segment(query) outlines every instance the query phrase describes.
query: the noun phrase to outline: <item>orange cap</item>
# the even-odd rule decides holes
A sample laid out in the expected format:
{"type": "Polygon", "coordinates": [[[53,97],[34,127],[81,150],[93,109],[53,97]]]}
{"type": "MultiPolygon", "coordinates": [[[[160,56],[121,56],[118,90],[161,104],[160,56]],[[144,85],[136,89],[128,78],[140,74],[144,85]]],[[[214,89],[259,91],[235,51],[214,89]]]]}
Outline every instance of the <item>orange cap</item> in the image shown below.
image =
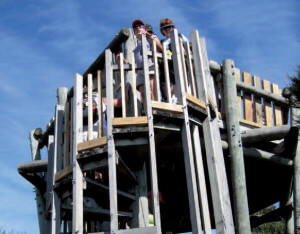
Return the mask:
{"type": "Polygon", "coordinates": [[[139,19],[137,19],[133,21],[132,23],[132,27],[133,29],[136,24],[140,24],[145,25],[143,21],[139,19]]]}

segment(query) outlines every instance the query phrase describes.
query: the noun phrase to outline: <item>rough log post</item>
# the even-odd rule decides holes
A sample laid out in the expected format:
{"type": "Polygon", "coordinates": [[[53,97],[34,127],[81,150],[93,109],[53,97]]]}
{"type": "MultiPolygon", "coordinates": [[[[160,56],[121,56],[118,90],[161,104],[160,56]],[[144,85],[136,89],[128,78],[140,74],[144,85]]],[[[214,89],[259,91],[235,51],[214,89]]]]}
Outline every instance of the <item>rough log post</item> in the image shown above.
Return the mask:
{"type": "MultiPolygon", "coordinates": [[[[45,202],[43,198],[43,196],[38,188],[35,187],[36,200],[37,212],[39,224],[39,229],[41,234],[45,234],[46,232],[45,206],[45,202]]],[[[31,131],[29,136],[30,138],[31,147],[32,161],[40,160],[41,159],[39,147],[39,142],[34,133],[36,131],[32,130],[34,131],[31,131]]]]}
{"type": "MultiPolygon", "coordinates": [[[[298,132],[298,141],[296,153],[294,160],[294,172],[293,189],[294,209],[294,229],[296,234],[300,233],[300,132],[298,132]]],[[[291,109],[291,125],[294,126],[300,127],[300,109],[298,105],[299,103],[296,102],[296,98],[293,96],[290,97],[291,109]]]]}
{"type": "Polygon", "coordinates": [[[251,233],[250,225],[248,204],[247,197],[245,176],[245,172],[243,154],[243,150],[240,131],[239,123],[239,119],[238,106],[236,100],[237,98],[236,83],[234,75],[234,62],[228,59],[223,61],[223,82],[224,92],[225,108],[226,120],[227,132],[229,143],[229,148],[231,163],[231,169],[233,188],[235,226],[238,233],[251,233]]]}

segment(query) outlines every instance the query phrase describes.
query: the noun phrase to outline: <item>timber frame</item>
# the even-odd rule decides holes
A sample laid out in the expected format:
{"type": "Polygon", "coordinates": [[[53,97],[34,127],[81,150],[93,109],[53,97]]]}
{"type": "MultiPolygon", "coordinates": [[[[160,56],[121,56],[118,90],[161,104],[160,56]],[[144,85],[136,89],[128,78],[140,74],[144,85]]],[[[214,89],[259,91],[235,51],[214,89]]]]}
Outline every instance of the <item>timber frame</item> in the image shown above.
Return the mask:
{"type": "Polygon", "coordinates": [[[165,46],[160,53],[153,42],[152,51],[148,51],[146,37],[142,37],[142,47],[143,65],[136,64],[132,52],[137,42],[131,30],[124,27],[83,75],[75,74],[73,87],[69,90],[65,88],[58,88],[58,100],[53,117],[44,130],[38,128],[29,133],[33,161],[20,164],[17,171],[35,187],[40,233],[176,233],[180,232],[209,233],[214,229],[219,233],[248,233],[260,224],[285,219],[288,233],[297,233],[300,229],[299,164],[300,160],[299,127],[299,110],[292,105],[293,97],[283,97],[278,86],[236,68],[232,60],[224,60],[221,65],[208,60],[205,42],[196,29],[190,34],[191,42],[182,43],[176,29],[171,33],[172,56],[168,55],[165,46]],[[145,92],[145,102],[143,107],[136,85],[136,71],[143,71],[145,92]],[[279,208],[263,216],[255,215],[258,211],[279,202],[279,208]],[[151,100],[150,78],[154,80],[154,100],[151,100]],[[48,155],[43,158],[40,151],[45,147],[48,155]],[[120,100],[120,107],[114,107],[115,98],[120,100]],[[102,103],[104,96],[106,101],[105,116],[102,103]],[[173,75],[175,79],[174,90],[170,81],[173,75]],[[148,72],[151,65],[154,69],[154,76],[148,72]],[[120,62],[116,61],[116,53],[120,53],[120,62]],[[125,58],[130,64],[123,64],[125,58]],[[162,78],[160,70],[165,70],[162,78]],[[174,104],[174,94],[178,100],[174,104]]]}

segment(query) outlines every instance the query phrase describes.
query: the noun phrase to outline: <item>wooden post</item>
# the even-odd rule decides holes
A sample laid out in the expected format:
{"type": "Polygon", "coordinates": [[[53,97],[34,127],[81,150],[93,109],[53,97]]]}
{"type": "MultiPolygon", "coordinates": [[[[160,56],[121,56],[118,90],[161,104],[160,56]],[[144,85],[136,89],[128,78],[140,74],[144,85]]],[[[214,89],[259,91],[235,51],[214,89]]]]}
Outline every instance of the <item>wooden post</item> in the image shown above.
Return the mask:
{"type": "MultiPolygon", "coordinates": [[[[64,109],[64,104],[66,103],[62,103],[62,105],[56,105],[55,119],[54,130],[54,151],[50,162],[52,165],[51,192],[51,196],[52,210],[51,215],[52,233],[60,233],[61,224],[60,205],[60,200],[57,194],[53,189],[55,184],[54,177],[56,173],[62,169],[63,143],[63,131],[64,109]]],[[[63,100],[66,101],[66,99],[63,100]]]]}
{"type": "Polygon", "coordinates": [[[128,29],[129,31],[129,36],[124,46],[124,57],[131,65],[132,63],[132,71],[130,71],[126,72],[126,77],[125,75],[126,82],[128,82],[131,86],[132,90],[133,98],[130,98],[130,103],[127,103],[127,116],[133,116],[137,117],[137,107],[136,90],[135,71],[135,64],[133,51],[136,46],[136,44],[134,36],[132,29],[128,29]]]}
{"type": "Polygon", "coordinates": [[[146,168],[146,164],[144,163],[142,169],[136,173],[136,176],[138,181],[138,185],[136,185],[134,189],[136,196],[136,200],[131,206],[131,207],[133,211],[133,219],[131,220],[130,227],[132,228],[145,227],[149,226],[149,217],[148,208],[147,187],[147,179],[146,168]]]}
{"type": "Polygon", "coordinates": [[[98,108],[97,106],[98,114],[98,120],[99,124],[98,133],[98,138],[101,138],[103,134],[103,121],[102,116],[103,118],[102,99],[102,85],[101,72],[102,71],[98,70],[97,75],[97,83],[98,101],[98,108]]]}
{"type": "Polygon", "coordinates": [[[47,220],[47,233],[55,233],[55,227],[53,230],[53,226],[51,210],[53,205],[53,198],[52,193],[53,195],[53,183],[54,177],[53,168],[54,162],[53,164],[54,152],[54,139],[53,135],[49,135],[48,138],[48,149],[47,147],[48,152],[48,156],[47,175],[47,179],[46,200],[46,209],[47,215],[50,211],[50,219],[47,220]]]}
{"type": "Polygon", "coordinates": [[[82,171],[79,164],[77,160],[77,144],[82,142],[83,118],[83,108],[82,104],[83,94],[83,79],[81,75],[75,73],[74,82],[74,89],[72,115],[72,125],[73,125],[72,129],[73,149],[72,153],[73,165],[73,178],[72,182],[73,186],[73,202],[72,225],[72,234],[79,233],[83,233],[83,178],[82,171]]]}
{"type": "MultiPolygon", "coordinates": [[[[294,158],[294,168],[293,189],[293,196],[294,202],[293,200],[294,206],[294,226],[295,232],[296,234],[300,233],[300,130],[298,133],[298,140],[296,154],[294,158]]],[[[294,126],[300,127],[300,109],[297,105],[296,101],[296,97],[292,96],[290,97],[291,109],[291,125],[294,126]]]]}
{"type": "Polygon", "coordinates": [[[246,187],[245,174],[243,150],[241,137],[239,123],[239,119],[238,106],[236,100],[237,99],[236,84],[234,74],[234,62],[228,59],[223,61],[223,82],[224,92],[225,108],[227,132],[229,143],[229,148],[231,163],[231,169],[233,188],[233,192],[235,215],[235,223],[238,233],[251,233],[249,215],[248,203],[246,187]]]}
{"type": "Polygon", "coordinates": [[[163,52],[162,50],[163,58],[164,67],[165,79],[165,91],[167,99],[167,102],[170,103],[171,103],[171,94],[170,81],[169,70],[168,61],[168,57],[166,49],[166,45],[165,44],[161,45],[163,46],[163,52]]]}
{"type": "MultiPolygon", "coordinates": [[[[36,200],[37,212],[38,219],[39,223],[39,229],[41,234],[46,234],[46,221],[45,216],[46,218],[45,209],[45,202],[43,198],[43,193],[42,195],[39,189],[35,187],[36,200]]],[[[39,160],[41,159],[39,147],[39,142],[36,138],[34,132],[36,131],[32,130],[29,135],[31,148],[32,160],[32,161],[39,160]]]]}
{"type": "MultiPolygon", "coordinates": [[[[230,199],[226,173],[225,169],[225,165],[219,129],[217,121],[217,118],[212,118],[208,110],[208,116],[203,122],[203,130],[205,145],[209,176],[213,202],[215,221],[217,233],[234,233],[234,229],[230,199]]],[[[196,30],[191,33],[193,57],[194,58],[196,82],[198,90],[198,98],[206,102],[209,111],[208,98],[208,94],[214,96],[207,91],[211,90],[207,88],[206,79],[207,73],[209,72],[208,61],[204,62],[202,49],[200,45],[200,41],[197,29],[196,30]]]]}
{"type": "Polygon", "coordinates": [[[93,89],[93,79],[92,74],[88,74],[87,78],[88,82],[87,81],[88,85],[87,87],[88,89],[88,134],[87,139],[88,141],[93,139],[93,99],[92,95],[93,89]]]}
{"type": "Polygon", "coordinates": [[[117,189],[116,166],[116,158],[114,140],[112,130],[112,120],[114,116],[113,95],[113,81],[112,58],[112,54],[110,50],[105,50],[105,59],[106,81],[106,86],[107,108],[107,135],[108,157],[108,167],[109,183],[110,217],[110,233],[116,233],[118,229],[118,218],[117,195],[117,189]]]}
{"type": "Polygon", "coordinates": [[[157,233],[161,233],[161,222],[160,215],[159,198],[157,174],[156,157],[155,141],[153,124],[152,105],[150,85],[149,71],[148,62],[148,56],[147,41],[145,35],[142,35],[142,49],[143,63],[143,67],[145,91],[145,106],[148,122],[149,145],[150,161],[151,184],[152,192],[152,203],[154,219],[154,222],[157,229],[157,233]]]}
{"type": "Polygon", "coordinates": [[[202,229],[201,224],[201,219],[200,214],[198,194],[197,190],[195,170],[192,143],[189,118],[187,106],[186,95],[185,87],[183,77],[182,63],[182,59],[180,53],[180,45],[178,36],[178,32],[175,28],[171,33],[171,39],[173,58],[174,70],[176,82],[177,92],[178,96],[177,97],[179,104],[182,104],[183,108],[184,118],[184,122],[181,129],[182,135],[182,142],[183,146],[185,167],[187,184],[188,191],[189,205],[192,228],[192,233],[200,233],[202,229]]]}

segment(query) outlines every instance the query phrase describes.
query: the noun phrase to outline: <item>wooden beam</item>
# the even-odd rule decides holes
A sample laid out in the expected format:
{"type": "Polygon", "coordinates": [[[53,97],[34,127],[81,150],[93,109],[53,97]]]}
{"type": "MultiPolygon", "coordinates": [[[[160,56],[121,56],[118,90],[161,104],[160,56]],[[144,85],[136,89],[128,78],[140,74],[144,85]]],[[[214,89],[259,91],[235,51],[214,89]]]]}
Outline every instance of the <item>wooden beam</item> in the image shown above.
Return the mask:
{"type": "Polygon", "coordinates": [[[240,124],[245,125],[247,125],[251,127],[258,128],[264,128],[267,126],[260,124],[250,121],[244,120],[245,119],[241,119],[239,120],[240,124]]]}
{"type": "Polygon", "coordinates": [[[188,101],[205,110],[206,110],[206,106],[205,102],[187,93],[186,92],[186,97],[187,101],[188,101]]]}
{"type": "Polygon", "coordinates": [[[71,165],[68,166],[61,170],[56,173],[55,172],[54,179],[54,183],[55,183],[71,174],[72,174],[73,170],[73,166],[71,165]]]}
{"type": "Polygon", "coordinates": [[[115,127],[125,126],[134,125],[147,125],[148,121],[146,116],[142,116],[138,117],[134,117],[118,118],[113,118],[112,121],[112,125],[115,127]]]}
{"type": "Polygon", "coordinates": [[[177,113],[182,113],[183,111],[182,105],[173,104],[167,103],[162,102],[152,101],[152,108],[155,109],[159,110],[172,112],[177,113]]]}
{"type": "Polygon", "coordinates": [[[81,152],[86,150],[90,150],[97,147],[101,147],[105,145],[107,145],[107,137],[105,137],[107,136],[96,139],[84,142],[78,144],[77,149],[78,147],[78,152],[81,152]]]}

